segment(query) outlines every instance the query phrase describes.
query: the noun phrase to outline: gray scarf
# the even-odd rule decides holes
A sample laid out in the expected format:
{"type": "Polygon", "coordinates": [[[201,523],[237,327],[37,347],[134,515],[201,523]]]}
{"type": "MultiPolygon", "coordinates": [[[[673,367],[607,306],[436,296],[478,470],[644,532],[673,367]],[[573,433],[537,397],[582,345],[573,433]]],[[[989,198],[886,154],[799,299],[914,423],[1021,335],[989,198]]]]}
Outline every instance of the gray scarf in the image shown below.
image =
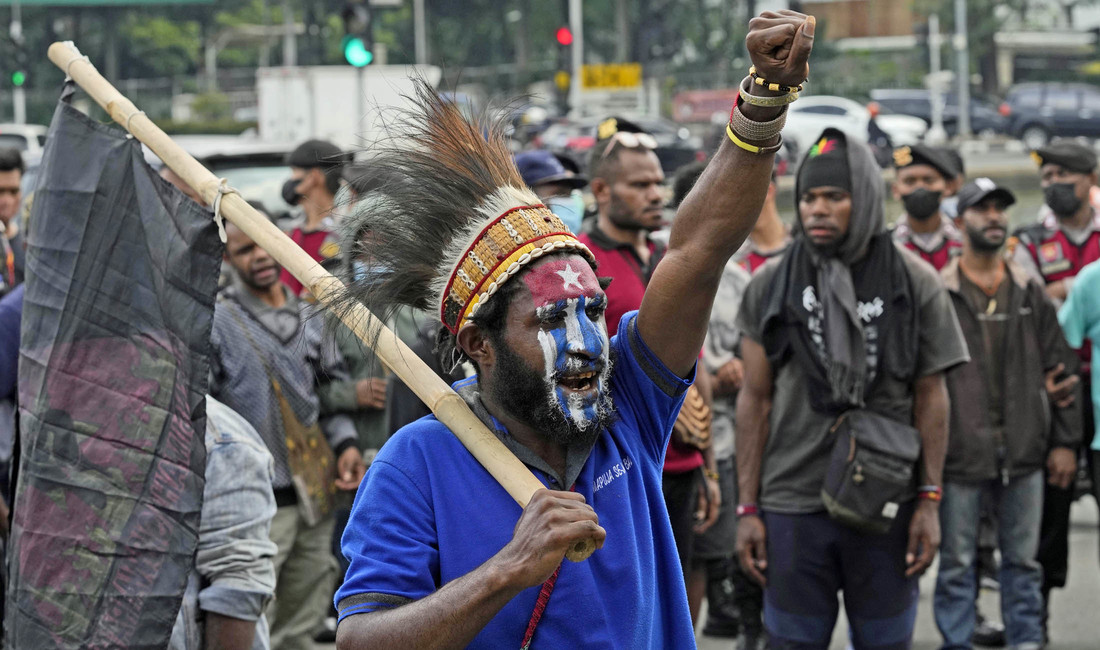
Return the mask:
{"type": "MultiPolygon", "coordinates": [[[[824,362],[827,368],[828,379],[834,401],[862,407],[864,390],[868,382],[864,328],[858,312],[856,294],[850,268],[853,263],[863,258],[873,237],[884,229],[884,190],[881,171],[869,149],[863,144],[849,140],[841,131],[827,128],[822,137],[845,138],[848,164],[851,171],[852,205],[848,231],[835,253],[830,255],[824,254],[805,241],[817,273],[816,294],[823,323],[824,362]]],[[[804,237],[800,219],[795,219],[794,236],[804,237]]],[[[795,197],[797,215],[798,200],[805,188],[796,186],[795,197]]]]}

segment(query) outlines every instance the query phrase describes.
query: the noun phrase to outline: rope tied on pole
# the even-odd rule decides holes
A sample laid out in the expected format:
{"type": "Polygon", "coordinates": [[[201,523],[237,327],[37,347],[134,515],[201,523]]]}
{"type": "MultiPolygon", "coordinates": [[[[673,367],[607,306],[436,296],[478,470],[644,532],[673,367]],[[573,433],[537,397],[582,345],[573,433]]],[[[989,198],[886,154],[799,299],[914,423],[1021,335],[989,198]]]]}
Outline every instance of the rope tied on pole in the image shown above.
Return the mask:
{"type": "Polygon", "coordinates": [[[222,198],[228,194],[236,194],[240,196],[239,191],[235,188],[229,186],[227,179],[223,177],[219,179],[219,184],[217,188],[218,193],[213,202],[213,218],[218,227],[219,235],[220,239],[223,244],[227,243],[227,236],[224,223],[224,218],[221,212],[221,206],[222,198]]]}

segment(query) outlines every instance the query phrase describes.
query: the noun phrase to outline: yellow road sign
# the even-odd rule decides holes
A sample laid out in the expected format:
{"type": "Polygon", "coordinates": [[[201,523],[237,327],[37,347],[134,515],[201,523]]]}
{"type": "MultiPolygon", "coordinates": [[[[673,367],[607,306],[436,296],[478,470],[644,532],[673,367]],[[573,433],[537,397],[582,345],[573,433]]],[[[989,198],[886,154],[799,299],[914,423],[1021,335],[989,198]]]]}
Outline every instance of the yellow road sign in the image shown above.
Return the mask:
{"type": "Polygon", "coordinates": [[[642,81],[642,67],[640,63],[617,63],[613,64],[590,64],[582,66],[582,89],[628,89],[641,87],[642,81]]]}

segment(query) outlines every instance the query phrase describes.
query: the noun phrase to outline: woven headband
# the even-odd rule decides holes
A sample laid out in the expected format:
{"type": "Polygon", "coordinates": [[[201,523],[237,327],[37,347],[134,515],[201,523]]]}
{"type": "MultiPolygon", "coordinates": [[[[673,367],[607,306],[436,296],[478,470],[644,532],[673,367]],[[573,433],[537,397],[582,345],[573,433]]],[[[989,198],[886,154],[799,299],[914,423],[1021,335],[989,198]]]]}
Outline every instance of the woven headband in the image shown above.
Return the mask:
{"type": "Polygon", "coordinates": [[[595,264],[595,259],[590,250],[573,235],[560,219],[544,205],[527,205],[510,209],[488,223],[481,231],[457,263],[446,285],[441,302],[440,316],[444,326],[455,335],[468,319],[474,316],[480,306],[499,289],[501,285],[532,261],[549,252],[573,250],[595,264]]]}

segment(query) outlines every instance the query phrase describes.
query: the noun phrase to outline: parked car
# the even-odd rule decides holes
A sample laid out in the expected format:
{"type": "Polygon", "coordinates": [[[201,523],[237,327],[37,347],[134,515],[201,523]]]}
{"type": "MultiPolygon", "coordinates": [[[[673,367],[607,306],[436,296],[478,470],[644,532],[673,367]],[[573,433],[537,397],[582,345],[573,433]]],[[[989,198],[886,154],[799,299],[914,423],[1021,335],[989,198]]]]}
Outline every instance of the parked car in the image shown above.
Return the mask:
{"type": "MultiPolygon", "coordinates": [[[[683,165],[706,158],[701,138],[692,135],[689,129],[662,118],[630,116],[623,116],[651,134],[657,142],[656,154],[666,175],[672,174],[683,165]]],[[[567,153],[579,161],[585,161],[588,151],[596,144],[596,128],[603,118],[586,118],[581,120],[563,120],[550,125],[538,138],[538,144],[553,151],[567,153]]]]}
{"type": "Polygon", "coordinates": [[[1070,83],[1036,82],[1014,85],[1007,93],[1005,102],[1009,112],[1008,133],[1021,139],[1031,149],[1045,145],[1053,136],[1075,137],[1082,136],[1092,138],[1100,137],[1100,88],[1088,84],[1070,83]]]}
{"type": "MultiPolygon", "coordinates": [[[[826,127],[837,128],[858,141],[868,142],[871,113],[866,106],[848,98],[825,95],[804,96],[790,105],[787,121],[782,132],[784,139],[794,141],[797,151],[806,152],[826,127]]],[[[893,146],[911,145],[919,142],[927,130],[927,124],[921,119],[907,115],[899,115],[883,108],[875,120],[877,125],[889,138],[893,146]]]]}
{"type": "MultiPolygon", "coordinates": [[[[876,89],[870,91],[870,98],[884,108],[898,114],[914,116],[923,120],[931,127],[932,116],[931,93],[925,89],[876,89]]],[[[1004,133],[1007,126],[1007,107],[982,94],[971,94],[969,105],[970,129],[973,134],[993,134],[1004,133]]],[[[958,134],[959,104],[957,93],[946,93],[941,97],[943,126],[949,137],[958,134]]]]}
{"type": "Polygon", "coordinates": [[[0,125],[0,148],[15,148],[25,155],[39,153],[44,146],[48,128],[42,125],[5,123],[0,125]]]}

